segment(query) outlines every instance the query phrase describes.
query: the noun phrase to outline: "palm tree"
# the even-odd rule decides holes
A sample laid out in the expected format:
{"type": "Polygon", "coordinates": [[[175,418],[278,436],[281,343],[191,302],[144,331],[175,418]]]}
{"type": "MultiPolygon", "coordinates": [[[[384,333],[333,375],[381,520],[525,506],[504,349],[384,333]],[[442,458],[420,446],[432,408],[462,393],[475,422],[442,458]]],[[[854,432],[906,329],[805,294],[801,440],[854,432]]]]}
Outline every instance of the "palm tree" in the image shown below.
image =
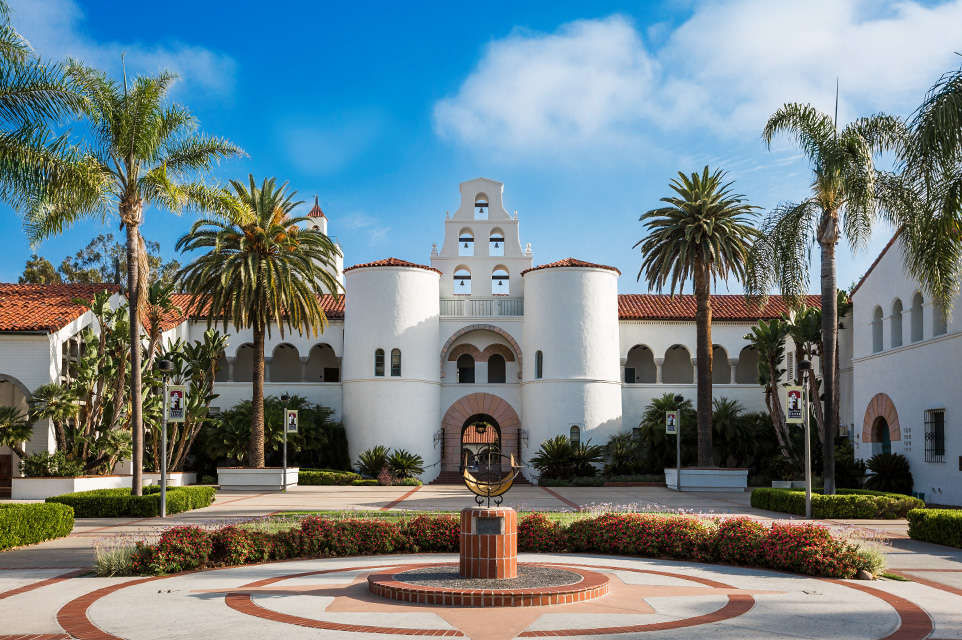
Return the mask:
{"type": "Polygon", "coordinates": [[[906,257],[905,262],[908,272],[927,289],[944,312],[949,311],[962,282],[962,69],[943,76],[932,88],[910,121],[910,137],[902,156],[901,166],[924,202],[917,215],[904,226],[901,240],[906,257]]]}
{"type": "MultiPolygon", "coordinates": [[[[838,407],[835,399],[837,328],[838,321],[835,246],[843,233],[852,251],[862,248],[870,237],[873,225],[879,217],[897,224],[914,205],[911,192],[899,176],[875,169],[874,155],[887,151],[897,151],[905,141],[905,125],[896,118],[881,114],[859,119],[839,130],[833,118],[808,105],[789,103],[778,109],[765,126],[763,138],[768,146],[777,135],[785,134],[799,145],[808,159],[814,173],[810,197],[799,203],[789,202],[780,204],[764,219],[762,239],[752,251],[747,288],[749,295],[765,296],[775,286],[796,307],[808,288],[810,251],[817,242],[821,250],[822,378],[827,397],[823,407],[826,443],[834,443],[838,421],[838,407]]],[[[834,494],[834,445],[825,446],[825,494],[834,494]]]]}
{"type": "Polygon", "coordinates": [[[115,211],[126,234],[128,297],[131,309],[130,320],[131,421],[133,445],[133,492],[141,495],[143,455],[141,315],[149,273],[144,242],[139,232],[146,207],[152,205],[177,213],[189,208],[203,211],[224,210],[232,204],[222,189],[213,189],[190,178],[208,171],[221,159],[242,155],[240,148],[225,140],[196,133],[197,121],[185,107],[167,102],[167,94],[176,76],[165,71],[154,77],[137,77],[130,87],[125,76],[122,84],[97,71],[71,61],[67,72],[89,104],[87,114],[92,122],[84,149],[76,151],[72,163],[51,177],[42,193],[35,194],[26,213],[26,226],[31,242],[38,242],[83,219],[105,220],[115,211]]]}
{"type": "Polygon", "coordinates": [[[22,209],[33,193],[41,189],[49,176],[57,171],[71,156],[66,138],[54,134],[51,125],[80,114],[86,106],[85,98],[77,92],[66,77],[62,66],[46,64],[38,59],[27,43],[9,23],[10,9],[7,0],[0,0],[0,199],[17,209],[22,209]]]}
{"type": "Polygon", "coordinates": [[[748,253],[758,233],[748,222],[756,208],[745,201],[744,196],[730,192],[731,182],[723,183],[725,172],[717,170],[711,173],[706,165],[701,175],[693,172],[690,177],[680,172],[670,185],[677,195],[660,199],[669,206],[648,211],[639,219],[646,223],[647,236],[633,246],[641,248],[643,260],[638,279],[644,275],[650,290],[661,289],[668,283],[673,297],[677,286],[679,294],[690,277],[693,281],[697,306],[696,315],[697,341],[696,356],[697,374],[698,466],[712,467],[712,391],[711,286],[713,280],[733,278],[737,281],[743,281],[748,253]]]}
{"type": "Polygon", "coordinates": [[[316,334],[323,332],[327,322],[318,298],[327,292],[337,295],[339,283],[332,274],[339,249],[324,233],[298,225],[309,221],[308,217],[289,217],[290,212],[302,202],[292,202],[295,192],[287,193],[287,182],[278,187],[274,178],[265,179],[259,189],[250,174],[249,188],[239,181],[230,181],[240,208],[223,218],[210,218],[197,221],[189,232],[178,240],[177,249],[184,251],[208,250],[179,272],[186,291],[192,294],[191,308],[206,310],[209,326],[222,321],[226,332],[229,323],[239,330],[249,328],[253,331],[254,365],[250,447],[250,465],[256,468],[264,467],[264,345],[273,324],[277,324],[283,338],[285,327],[316,334]]]}
{"type": "Polygon", "coordinates": [[[79,400],[70,388],[56,383],[47,383],[34,390],[30,402],[30,417],[34,422],[49,419],[53,425],[58,449],[66,454],[69,453],[68,446],[72,446],[73,442],[68,442],[67,433],[67,424],[70,419],[77,417],[80,411],[79,400]]]}
{"type": "Polygon", "coordinates": [[[27,456],[23,447],[23,443],[31,439],[32,433],[32,425],[27,415],[23,414],[17,407],[5,406],[0,406],[0,445],[8,446],[21,460],[27,456]]]}

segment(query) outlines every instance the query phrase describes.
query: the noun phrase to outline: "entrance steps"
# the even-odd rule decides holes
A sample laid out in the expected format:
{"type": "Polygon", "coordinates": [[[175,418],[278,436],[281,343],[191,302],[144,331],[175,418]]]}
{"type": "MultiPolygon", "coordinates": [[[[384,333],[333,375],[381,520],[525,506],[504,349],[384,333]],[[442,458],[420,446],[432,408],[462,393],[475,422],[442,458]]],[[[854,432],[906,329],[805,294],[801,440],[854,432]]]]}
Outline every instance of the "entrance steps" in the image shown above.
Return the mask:
{"type": "MultiPolygon", "coordinates": [[[[433,485],[459,485],[463,484],[463,477],[460,472],[442,471],[439,476],[428,484],[433,485]]],[[[532,484],[520,473],[514,481],[513,485],[525,485],[529,486],[532,484]]]]}

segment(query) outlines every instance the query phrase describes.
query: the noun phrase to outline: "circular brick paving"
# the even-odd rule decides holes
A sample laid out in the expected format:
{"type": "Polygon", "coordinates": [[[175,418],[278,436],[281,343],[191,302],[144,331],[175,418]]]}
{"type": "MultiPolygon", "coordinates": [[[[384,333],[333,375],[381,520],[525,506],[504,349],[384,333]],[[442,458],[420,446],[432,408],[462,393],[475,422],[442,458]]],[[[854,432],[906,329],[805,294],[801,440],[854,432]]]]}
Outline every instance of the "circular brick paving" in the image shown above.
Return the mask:
{"type": "MultiPolygon", "coordinates": [[[[418,604],[464,607],[521,607],[559,605],[581,602],[608,594],[609,576],[577,567],[564,566],[553,570],[581,577],[576,582],[551,586],[491,588],[429,586],[405,581],[405,574],[416,580],[415,571],[429,567],[435,570],[449,568],[453,574],[453,565],[413,565],[379,572],[368,577],[369,590],[374,594],[387,599],[418,604]]],[[[537,568],[541,565],[527,565],[528,568],[537,568]]],[[[509,582],[498,579],[498,583],[509,582]]]]}

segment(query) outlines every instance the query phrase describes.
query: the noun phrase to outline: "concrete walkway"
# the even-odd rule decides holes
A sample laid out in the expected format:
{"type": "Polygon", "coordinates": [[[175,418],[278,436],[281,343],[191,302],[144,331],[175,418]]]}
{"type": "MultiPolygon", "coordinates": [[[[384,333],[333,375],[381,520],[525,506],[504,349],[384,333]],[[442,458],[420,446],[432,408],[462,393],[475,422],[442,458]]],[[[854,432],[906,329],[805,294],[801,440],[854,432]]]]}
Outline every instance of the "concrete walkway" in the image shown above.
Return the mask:
{"type": "MultiPolygon", "coordinates": [[[[752,570],[628,559],[557,556],[551,561],[588,566],[614,564],[625,569],[612,584],[677,586],[688,575],[741,588],[780,592],[755,594],[752,609],[722,620],[733,605],[728,596],[708,594],[675,602],[655,596],[613,598],[610,602],[643,602],[631,611],[562,611],[553,607],[534,616],[495,615],[504,624],[488,626],[470,620],[480,614],[395,610],[367,597],[357,581],[362,572],[345,566],[381,567],[395,563],[452,561],[440,556],[297,561],[176,576],[147,584],[140,580],[77,577],[93,564],[96,543],[151,538],[167,527],[186,524],[210,526],[288,511],[363,510],[456,511],[473,503],[472,494],[460,486],[419,487],[296,487],[284,493],[219,492],[213,506],[165,519],[81,519],[69,537],[0,553],[0,640],[16,637],[79,638],[253,638],[270,636],[352,638],[411,633],[410,629],[446,629],[477,640],[507,640],[524,630],[524,636],[555,635],[559,629],[589,628],[605,630],[582,635],[693,637],[706,633],[722,638],[806,637],[882,638],[899,629],[899,638],[962,638],[962,551],[907,539],[905,521],[831,521],[824,523],[844,532],[885,539],[890,569],[914,581],[831,582],[752,570]],[[253,593],[239,610],[224,593],[266,578],[280,580],[286,595],[253,593]],[[333,572],[321,582],[341,585],[345,592],[318,598],[315,579],[282,577],[304,571],[333,572]],[[686,620],[705,620],[712,628],[696,632],[686,620]],[[167,622],[159,625],[146,613],[163,609],[167,622]],[[682,577],[654,579],[652,571],[666,571],[682,577]],[[370,629],[364,632],[333,628],[347,624],[370,629]],[[221,590],[203,595],[197,589],[221,590]],[[101,594],[92,600],[85,593],[101,594]]],[[[523,486],[512,489],[507,503],[519,510],[600,510],[667,511],[786,520],[794,517],[751,508],[748,494],[679,493],[662,488],[546,488],[523,486]]],[[[531,556],[528,561],[546,562],[545,556],[531,556]]]]}

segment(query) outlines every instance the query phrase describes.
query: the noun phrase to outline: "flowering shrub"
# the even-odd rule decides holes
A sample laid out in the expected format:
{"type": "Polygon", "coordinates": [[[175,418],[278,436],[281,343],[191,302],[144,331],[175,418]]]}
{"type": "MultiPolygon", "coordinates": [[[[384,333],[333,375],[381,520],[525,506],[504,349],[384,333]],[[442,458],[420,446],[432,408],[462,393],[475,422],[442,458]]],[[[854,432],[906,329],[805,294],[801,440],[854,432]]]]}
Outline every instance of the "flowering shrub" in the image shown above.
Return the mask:
{"type": "Polygon", "coordinates": [[[542,513],[534,513],[520,520],[518,524],[518,550],[522,552],[552,552],[561,550],[564,546],[559,525],[549,520],[542,513]]]}
{"type": "Polygon", "coordinates": [[[460,528],[460,519],[449,515],[426,516],[422,515],[411,520],[403,527],[402,536],[407,542],[407,548],[413,552],[452,552],[459,550],[460,528]]]}
{"type": "MultiPolygon", "coordinates": [[[[767,524],[744,518],[712,520],[686,516],[607,512],[599,516],[579,519],[564,527],[535,512],[518,522],[518,549],[523,552],[579,552],[675,559],[702,562],[720,562],[838,578],[850,578],[865,562],[858,555],[859,546],[832,535],[825,527],[808,524],[767,524]]],[[[131,561],[132,571],[141,574],[169,573],[206,566],[221,566],[288,558],[369,555],[409,551],[418,552],[457,552],[460,535],[458,518],[447,514],[424,515],[405,521],[371,518],[338,519],[319,516],[306,517],[297,527],[272,533],[227,526],[210,533],[195,527],[176,527],[165,532],[156,545],[138,543],[131,561]]]]}

